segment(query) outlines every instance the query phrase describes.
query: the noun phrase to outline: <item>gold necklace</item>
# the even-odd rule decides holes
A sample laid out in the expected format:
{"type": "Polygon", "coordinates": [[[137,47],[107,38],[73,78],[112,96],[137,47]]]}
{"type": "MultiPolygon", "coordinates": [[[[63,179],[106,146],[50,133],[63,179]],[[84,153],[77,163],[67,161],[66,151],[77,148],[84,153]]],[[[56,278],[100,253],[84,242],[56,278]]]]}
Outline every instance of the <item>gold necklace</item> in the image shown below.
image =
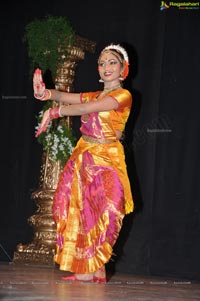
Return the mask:
{"type": "Polygon", "coordinates": [[[121,86],[120,84],[119,84],[115,86],[110,88],[103,88],[105,89],[101,92],[103,93],[107,93],[111,91],[115,90],[122,87],[121,86]]]}

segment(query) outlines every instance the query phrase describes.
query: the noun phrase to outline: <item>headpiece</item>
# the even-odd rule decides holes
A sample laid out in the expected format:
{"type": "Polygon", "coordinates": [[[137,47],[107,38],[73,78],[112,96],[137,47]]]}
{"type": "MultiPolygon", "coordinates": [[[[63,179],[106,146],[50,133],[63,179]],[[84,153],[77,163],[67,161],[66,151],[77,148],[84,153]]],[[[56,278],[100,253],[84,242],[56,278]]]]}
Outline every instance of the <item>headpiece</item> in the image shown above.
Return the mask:
{"type": "Polygon", "coordinates": [[[114,54],[119,60],[123,65],[124,67],[123,74],[122,74],[120,79],[123,80],[128,76],[129,70],[129,60],[128,55],[126,51],[121,45],[117,44],[111,44],[107,46],[101,51],[100,57],[106,51],[108,51],[114,54]]]}

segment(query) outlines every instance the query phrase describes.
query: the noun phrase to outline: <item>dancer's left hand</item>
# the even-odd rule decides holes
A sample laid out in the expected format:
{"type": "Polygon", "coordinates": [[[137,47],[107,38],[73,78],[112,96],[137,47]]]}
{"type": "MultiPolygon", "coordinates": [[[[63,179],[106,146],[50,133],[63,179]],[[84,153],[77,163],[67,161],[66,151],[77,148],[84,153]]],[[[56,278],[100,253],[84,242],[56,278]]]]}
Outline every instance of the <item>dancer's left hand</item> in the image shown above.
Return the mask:
{"type": "Polygon", "coordinates": [[[51,121],[49,111],[51,109],[49,109],[45,111],[43,115],[41,123],[39,128],[35,135],[36,139],[42,132],[46,132],[48,126],[50,121],[51,121]]]}

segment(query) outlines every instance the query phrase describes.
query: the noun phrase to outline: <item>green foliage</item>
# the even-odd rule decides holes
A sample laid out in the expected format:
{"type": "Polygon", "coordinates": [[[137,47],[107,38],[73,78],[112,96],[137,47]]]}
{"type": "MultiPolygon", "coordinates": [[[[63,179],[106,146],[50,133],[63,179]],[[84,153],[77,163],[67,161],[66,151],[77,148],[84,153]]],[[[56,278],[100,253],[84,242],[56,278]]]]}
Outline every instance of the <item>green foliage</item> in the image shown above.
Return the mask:
{"type": "Polygon", "coordinates": [[[24,40],[27,44],[28,48],[28,55],[31,60],[31,72],[37,67],[41,68],[43,72],[50,70],[54,78],[58,64],[64,59],[66,59],[68,53],[67,48],[68,46],[72,46],[75,38],[75,34],[69,22],[66,17],[47,16],[43,19],[36,19],[26,25],[25,30],[24,40]]]}
{"type": "MultiPolygon", "coordinates": [[[[73,149],[75,145],[76,141],[75,137],[74,137],[71,129],[67,126],[65,118],[60,118],[62,119],[56,119],[51,121],[48,127],[46,132],[41,133],[38,137],[38,142],[42,145],[44,150],[49,152],[49,157],[50,155],[51,159],[55,161],[60,160],[63,166],[67,161],[72,153],[73,149]]],[[[44,111],[52,107],[52,103],[48,101],[44,106],[42,110],[37,117],[38,123],[36,127],[35,126],[36,131],[38,130],[44,111]]]]}

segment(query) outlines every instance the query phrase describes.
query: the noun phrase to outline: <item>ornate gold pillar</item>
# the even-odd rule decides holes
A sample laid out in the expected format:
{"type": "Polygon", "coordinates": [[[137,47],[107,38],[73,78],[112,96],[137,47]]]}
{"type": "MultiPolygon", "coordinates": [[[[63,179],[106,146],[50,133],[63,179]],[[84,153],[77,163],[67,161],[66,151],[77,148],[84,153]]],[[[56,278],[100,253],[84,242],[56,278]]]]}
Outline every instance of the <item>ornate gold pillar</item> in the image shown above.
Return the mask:
{"type": "MultiPolygon", "coordinates": [[[[40,174],[39,187],[36,191],[32,193],[32,197],[37,205],[37,209],[35,214],[28,218],[28,222],[33,228],[33,239],[31,243],[25,245],[21,243],[17,246],[13,259],[13,263],[27,263],[54,266],[54,259],[56,239],[56,228],[52,214],[52,206],[54,193],[57,185],[62,168],[60,161],[55,162],[49,157],[48,153],[44,152],[42,158],[42,162],[40,174]]],[[[76,36],[76,40],[73,46],[68,48],[66,61],[59,65],[56,75],[55,82],[55,89],[62,91],[72,92],[76,67],[79,61],[84,59],[85,51],[95,52],[95,43],[83,38],[76,36]]],[[[71,122],[70,118],[66,118],[67,125],[71,127],[71,122]]]]}

